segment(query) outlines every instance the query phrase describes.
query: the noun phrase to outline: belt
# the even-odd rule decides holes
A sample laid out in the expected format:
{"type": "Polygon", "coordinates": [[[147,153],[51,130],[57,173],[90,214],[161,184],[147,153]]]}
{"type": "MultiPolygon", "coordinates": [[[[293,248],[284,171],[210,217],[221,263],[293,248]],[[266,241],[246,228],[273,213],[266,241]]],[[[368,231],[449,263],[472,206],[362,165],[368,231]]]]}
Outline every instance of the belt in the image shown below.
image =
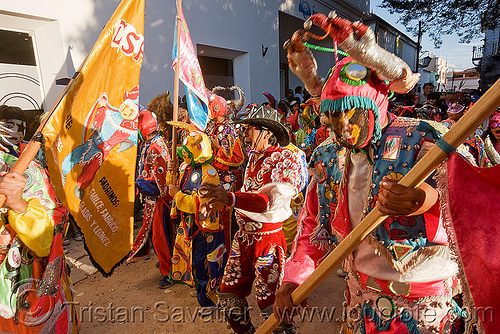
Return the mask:
{"type": "Polygon", "coordinates": [[[455,276],[452,279],[452,283],[451,285],[447,279],[425,282],[403,282],[383,280],[355,271],[358,275],[359,281],[363,289],[366,289],[389,295],[402,296],[412,301],[421,298],[431,296],[443,296],[451,293],[451,290],[458,282],[455,276]]]}
{"type": "Polygon", "coordinates": [[[236,214],[237,221],[241,231],[245,233],[254,234],[259,234],[263,235],[266,234],[270,234],[278,232],[282,230],[282,222],[273,223],[265,222],[256,222],[251,220],[246,217],[244,218],[236,214]]]}

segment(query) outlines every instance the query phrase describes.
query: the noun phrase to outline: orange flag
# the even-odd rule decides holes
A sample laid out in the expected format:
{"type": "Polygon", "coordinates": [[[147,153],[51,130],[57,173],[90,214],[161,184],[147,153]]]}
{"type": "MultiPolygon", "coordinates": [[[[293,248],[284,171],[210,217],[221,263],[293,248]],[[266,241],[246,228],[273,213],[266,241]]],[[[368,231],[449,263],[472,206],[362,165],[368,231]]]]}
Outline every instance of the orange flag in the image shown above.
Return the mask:
{"type": "Polygon", "coordinates": [[[137,150],[139,79],[144,47],[144,20],[145,0],[123,0],[103,30],[93,49],[87,57],[78,75],[50,118],[42,133],[46,139],[47,159],[50,174],[58,196],[66,205],[84,234],[86,247],[97,266],[104,275],[110,274],[115,266],[129,253],[133,240],[133,221],[135,166],[137,150]]]}

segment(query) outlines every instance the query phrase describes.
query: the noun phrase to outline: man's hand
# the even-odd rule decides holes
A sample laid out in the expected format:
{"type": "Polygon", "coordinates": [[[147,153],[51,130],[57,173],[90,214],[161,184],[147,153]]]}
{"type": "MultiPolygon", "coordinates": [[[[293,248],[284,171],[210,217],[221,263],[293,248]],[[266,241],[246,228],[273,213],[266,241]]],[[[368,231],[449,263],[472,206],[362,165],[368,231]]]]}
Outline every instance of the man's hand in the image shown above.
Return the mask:
{"type": "MultiPolygon", "coordinates": [[[[280,322],[292,323],[294,314],[296,315],[297,306],[293,305],[291,297],[292,292],[299,286],[295,283],[289,282],[284,282],[277,291],[273,308],[273,312],[276,319],[280,322]]],[[[310,309],[310,306],[307,302],[306,298],[300,305],[301,308],[310,309]]]]}
{"type": "Polygon", "coordinates": [[[212,147],[215,152],[220,148],[220,145],[218,137],[215,135],[214,135],[210,136],[210,138],[212,147]]]}
{"type": "Polygon", "coordinates": [[[398,184],[398,181],[385,176],[380,183],[379,197],[376,205],[380,212],[387,215],[398,216],[408,216],[419,210],[422,206],[426,198],[426,192],[419,188],[411,188],[398,184]]]}
{"type": "Polygon", "coordinates": [[[167,170],[173,174],[174,175],[176,175],[178,171],[178,165],[176,159],[171,159],[173,160],[168,161],[167,166],[167,170]]]}
{"type": "Polygon", "coordinates": [[[24,176],[14,172],[7,173],[5,172],[0,172],[0,193],[5,195],[6,197],[5,205],[17,213],[24,213],[27,207],[26,201],[22,198],[22,194],[27,181],[24,176]]]}
{"type": "Polygon", "coordinates": [[[180,187],[176,185],[168,185],[168,192],[171,197],[174,197],[176,193],[180,190],[180,187]]]}
{"type": "Polygon", "coordinates": [[[217,186],[209,184],[204,184],[199,188],[198,192],[201,198],[211,198],[207,201],[206,201],[201,209],[201,212],[206,215],[210,215],[215,214],[216,211],[219,211],[230,204],[230,196],[228,192],[224,190],[221,186],[217,186]]]}

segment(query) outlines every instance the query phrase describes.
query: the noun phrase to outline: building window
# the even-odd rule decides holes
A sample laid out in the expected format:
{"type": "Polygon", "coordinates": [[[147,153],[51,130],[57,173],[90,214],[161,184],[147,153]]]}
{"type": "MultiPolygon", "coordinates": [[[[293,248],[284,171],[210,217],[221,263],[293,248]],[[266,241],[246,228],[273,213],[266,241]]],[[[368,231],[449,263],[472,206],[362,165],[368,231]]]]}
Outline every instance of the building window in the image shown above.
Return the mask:
{"type": "MultiPolygon", "coordinates": [[[[229,59],[198,55],[198,58],[205,82],[206,87],[210,90],[217,86],[229,87],[234,85],[233,60],[229,59]]],[[[233,98],[233,92],[227,92],[227,96],[223,96],[226,98],[233,98]]]]}
{"type": "Polygon", "coordinates": [[[21,65],[36,66],[36,63],[32,40],[31,36],[27,33],[3,30],[0,30],[0,63],[21,65]]]}

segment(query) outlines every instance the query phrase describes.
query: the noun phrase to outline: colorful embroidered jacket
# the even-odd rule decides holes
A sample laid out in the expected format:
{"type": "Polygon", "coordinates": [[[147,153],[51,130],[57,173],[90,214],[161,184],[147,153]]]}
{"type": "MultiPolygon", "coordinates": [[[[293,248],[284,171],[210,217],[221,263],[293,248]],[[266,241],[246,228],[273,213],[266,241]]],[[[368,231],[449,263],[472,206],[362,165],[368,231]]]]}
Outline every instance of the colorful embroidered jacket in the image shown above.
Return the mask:
{"type": "Polygon", "coordinates": [[[206,232],[218,232],[221,228],[218,212],[215,216],[207,217],[200,212],[201,205],[203,201],[198,194],[198,190],[202,184],[220,185],[220,181],[217,173],[211,164],[207,163],[201,164],[197,164],[193,167],[184,162],[180,168],[180,189],[174,196],[176,214],[180,214],[182,223],[185,229],[187,238],[192,238],[199,229],[206,232]],[[197,226],[192,225],[193,221],[197,226]]]}
{"type": "Polygon", "coordinates": [[[155,199],[158,197],[169,197],[164,200],[170,200],[170,196],[168,194],[168,187],[165,175],[167,168],[167,164],[170,160],[170,157],[167,146],[161,136],[157,134],[150,142],[142,144],[140,148],[141,152],[139,161],[138,176],[136,180],[139,192],[145,196],[155,199]]]}
{"type": "MultiPolygon", "coordinates": [[[[463,143],[469,150],[469,151],[474,158],[474,162],[476,166],[483,167],[491,167],[492,163],[487,151],[485,143],[481,137],[483,133],[481,125],[474,133],[466,139],[463,143]]],[[[446,128],[450,129],[456,122],[450,119],[447,119],[441,122],[446,128]]]]}
{"type": "Polygon", "coordinates": [[[293,152],[297,156],[297,160],[299,164],[299,172],[300,180],[299,191],[297,195],[292,198],[291,202],[291,206],[293,214],[293,218],[296,220],[298,216],[303,205],[305,194],[306,187],[308,183],[309,177],[307,159],[304,151],[300,149],[296,146],[291,143],[284,148],[293,152]]]}
{"type": "MultiPolygon", "coordinates": [[[[251,155],[245,171],[244,185],[241,190],[235,193],[236,197],[236,214],[242,219],[254,221],[256,229],[262,228],[262,224],[282,222],[291,216],[290,200],[297,195],[303,185],[303,180],[301,176],[301,169],[298,155],[289,149],[280,147],[277,145],[269,148],[263,155],[259,157],[255,154],[251,155]],[[261,195],[266,199],[267,203],[263,208],[263,212],[254,212],[257,197],[250,195],[253,194],[261,195]]],[[[245,224],[245,226],[250,226],[250,224],[245,224]]]]}
{"type": "MultiPolygon", "coordinates": [[[[31,162],[24,174],[28,180],[22,197],[27,201],[27,210],[19,215],[11,210],[2,212],[0,226],[0,333],[40,333],[44,332],[67,333],[75,333],[78,325],[72,304],[73,300],[69,275],[69,268],[66,264],[62,243],[63,236],[67,223],[67,209],[57,200],[53,187],[41,166],[35,162],[31,162]]],[[[0,166],[3,171],[8,171],[18,158],[4,152],[0,152],[0,166]]]]}
{"type": "Polygon", "coordinates": [[[210,138],[214,136],[218,138],[220,146],[218,150],[213,152],[214,159],[213,166],[218,170],[228,171],[236,169],[244,163],[245,159],[244,153],[238,133],[239,124],[234,125],[227,119],[219,123],[211,121],[207,126],[206,132],[210,138]]]}
{"type": "MultiPolygon", "coordinates": [[[[285,280],[301,284],[312,272],[330,248],[330,244],[335,245],[342,241],[357,223],[350,221],[348,194],[349,176],[352,152],[347,152],[344,175],[340,178],[337,152],[331,144],[318,147],[312,156],[319,160],[313,160],[317,174],[309,186],[305,207],[299,218],[299,230],[294,250],[285,270],[285,280]],[[336,193],[329,203],[325,194],[332,191],[336,193]],[[328,163],[328,167],[323,168],[324,163],[328,163]]],[[[432,257],[440,258],[450,266],[449,272],[455,271],[449,259],[449,250],[446,233],[439,220],[439,202],[422,215],[403,217],[390,216],[374,231],[368,241],[374,258],[387,258],[392,268],[387,275],[401,281],[411,278],[410,271],[432,257]]],[[[368,169],[368,186],[361,198],[362,212],[360,220],[373,209],[378,197],[379,183],[385,175],[398,180],[408,172],[435,141],[447,130],[436,122],[397,117],[384,131],[382,137],[376,144],[372,144],[366,156],[368,169]]],[[[381,276],[385,275],[382,269],[376,268],[381,276]]],[[[466,154],[462,147],[460,153],[466,154]]],[[[355,268],[362,271],[366,268],[355,268]]]]}
{"type": "Polygon", "coordinates": [[[219,211],[214,215],[208,217],[202,214],[200,209],[206,198],[200,198],[198,190],[203,184],[219,185],[219,178],[217,172],[210,163],[189,165],[184,162],[180,168],[179,185],[180,189],[174,196],[174,205],[173,216],[180,216],[180,224],[177,231],[172,259],[171,279],[192,286],[196,286],[198,301],[202,307],[212,306],[217,302],[216,291],[220,284],[227,259],[227,255],[224,242],[224,235],[219,211]]]}
{"type": "Polygon", "coordinates": [[[333,245],[339,244],[336,236],[331,233],[331,227],[329,223],[337,207],[339,186],[343,173],[346,149],[336,144],[330,137],[317,147],[312,154],[308,165],[313,171],[313,177],[309,183],[303,207],[298,220],[297,234],[291,256],[286,264],[284,280],[300,284],[309,276],[323,257],[327,255],[333,245]]]}
{"type": "Polygon", "coordinates": [[[173,246],[174,230],[173,226],[169,222],[169,217],[172,199],[168,192],[168,187],[166,179],[167,164],[170,160],[167,146],[161,136],[158,135],[148,142],[143,142],[140,147],[140,154],[138,160],[138,164],[136,181],[137,187],[144,199],[144,211],[143,224],[134,242],[131,253],[129,255],[129,260],[138,253],[146,243],[151,233],[155,251],[160,261],[160,271],[164,276],[168,276],[170,271],[171,255],[173,246]]]}

